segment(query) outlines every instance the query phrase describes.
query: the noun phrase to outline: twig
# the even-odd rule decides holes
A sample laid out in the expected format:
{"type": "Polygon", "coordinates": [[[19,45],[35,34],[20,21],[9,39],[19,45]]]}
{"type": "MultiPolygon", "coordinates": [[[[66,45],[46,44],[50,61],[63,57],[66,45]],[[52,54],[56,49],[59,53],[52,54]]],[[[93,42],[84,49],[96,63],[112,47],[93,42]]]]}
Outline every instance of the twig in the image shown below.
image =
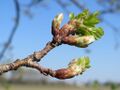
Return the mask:
{"type": "Polygon", "coordinates": [[[84,10],[85,8],[85,6],[81,5],[78,0],[70,0],[72,3],[76,5],[79,9],[84,10]]]}
{"type": "MultiPolygon", "coordinates": [[[[47,43],[45,47],[41,51],[35,52],[32,54],[23,59],[20,60],[18,59],[12,63],[6,64],[4,64],[0,65],[0,74],[2,74],[9,71],[13,70],[17,70],[19,68],[23,66],[32,68],[36,69],[40,72],[45,75],[49,75],[56,78],[61,79],[68,79],[83,73],[84,71],[90,67],[89,63],[89,59],[88,57],[84,57],[76,59],[73,59],[69,64],[67,68],[64,68],[56,70],[52,70],[48,68],[45,68],[39,65],[38,62],[50,51],[54,48],[62,44],[66,44],[75,46],[83,48],[87,47],[90,44],[96,40],[102,37],[104,33],[102,30],[103,29],[96,28],[96,33],[93,34],[91,29],[89,30],[89,27],[85,26],[84,24],[84,27],[86,27],[85,30],[88,30],[88,32],[91,30],[91,35],[88,33],[90,35],[82,35],[82,33],[78,33],[79,29],[80,31],[80,26],[82,26],[83,24],[83,22],[79,23],[82,18],[81,17],[77,18],[79,14],[72,19],[69,20],[67,24],[64,24],[60,29],[60,25],[63,19],[63,14],[61,13],[54,18],[52,22],[52,33],[53,37],[52,41],[47,43]],[[98,29],[99,31],[99,32],[97,31],[98,29]],[[96,35],[97,32],[97,37],[96,35]]],[[[86,12],[89,12],[87,11],[83,11],[83,13],[86,12]]],[[[88,13],[87,16],[91,15],[88,13]]],[[[84,20],[83,18],[82,22],[84,20]]],[[[95,25],[94,23],[93,27],[95,25]]],[[[85,13],[84,15],[86,16],[85,13]]],[[[95,16],[96,18],[96,15],[95,16]]]]}
{"type": "Polygon", "coordinates": [[[14,36],[19,24],[20,18],[20,8],[18,0],[14,0],[15,7],[16,11],[16,16],[15,23],[13,27],[9,37],[7,41],[5,46],[3,48],[0,53],[0,59],[1,61],[5,53],[12,41],[14,36]]]}
{"type": "Polygon", "coordinates": [[[37,69],[38,70],[45,75],[49,75],[48,74],[52,76],[56,76],[55,75],[54,71],[47,68],[44,68],[38,65],[40,64],[36,63],[39,62],[41,59],[43,57],[51,50],[55,47],[58,45],[56,45],[52,42],[48,42],[50,43],[47,43],[44,49],[40,51],[36,52],[21,60],[18,59],[15,61],[13,63],[0,65],[0,74],[2,74],[9,71],[14,70],[16,70],[20,67],[24,66],[37,69]]]}
{"type": "Polygon", "coordinates": [[[67,9],[67,5],[60,0],[55,0],[58,5],[64,10],[66,10],[64,11],[68,14],[71,12],[67,9]]]}

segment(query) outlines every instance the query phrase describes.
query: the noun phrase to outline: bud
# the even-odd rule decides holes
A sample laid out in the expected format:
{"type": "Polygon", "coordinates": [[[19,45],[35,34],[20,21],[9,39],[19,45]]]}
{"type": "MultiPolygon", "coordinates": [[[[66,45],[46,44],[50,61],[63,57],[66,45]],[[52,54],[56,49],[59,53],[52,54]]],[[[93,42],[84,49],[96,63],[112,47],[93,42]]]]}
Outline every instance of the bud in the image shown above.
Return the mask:
{"type": "Polygon", "coordinates": [[[70,70],[72,69],[64,68],[62,69],[60,69],[56,70],[56,75],[54,76],[58,79],[68,79],[74,77],[73,73],[71,72],[74,72],[70,70]]]}
{"type": "Polygon", "coordinates": [[[90,61],[88,57],[80,57],[82,58],[75,59],[69,63],[68,68],[72,70],[70,71],[74,71],[72,72],[74,76],[81,74],[87,69],[90,67],[90,61]]]}
{"type": "Polygon", "coordinates": [[[63,19],[63,13],[61,13],[55,17],[55,21],[57,21],[60,25],[63,19]]]}
{"type": "Polygon", "coordinates": [[[95,40],[94,36],[78,36],[78,38],[77,36],[75,40],[77,41],[77,45],[75,46],[82,47],[86,47],[90,44],[95,41],[95,40]]]}
{"type": "Polygon", "coordinates": [[[87,57],[83,57],[81,58],[75,59],[69,63],[68,68],[65,68],[56,70],[56,74],[55,77],[59,79],[68,79],[83,73],[84,71],[90,67],[89,63],[90,64],[89,58],[87,57]]]}
{"type": "Polygon", "coordinates": [[[56,16],[53,21],[52,30],[52,34],[61,40],[58,40],[62,42],[62,43],[76,46],[83,48],[87,47],[88,45],[96,40],[100,39],[104,34],[104,33],[101,27],[96,27],[96,23],[97,24],[99,23],[99,19],[98,16],[99,12],[91,13],[87,10],[82,11],[84,12],[78,14],[78,15],[75,16],[74,13],[70,13],[69,18],[70,16],[70,20],[67,24],[63,25],[64,26],[60,29],[59,29],[63,18],[63,14],[62,13],[56,16]]]}
{"type": "Polygon", "coordinates": [[[55,35],[57,31],[55,30],[59,30],[61,22],[62,22],[63,18],[63,13],[58,14],[53,20],[52,23],[52,34],[55,35]]]}
{"type": "Polygon", "coordinates": [[[63,19],[63,13],[58,14],[54,19],[53,22],[53,26],[58,29],[59,29],[61,23],[63,19]]]}
{"type": "Polygon", "coordinates": [[[84,12],[78,14],[78,15],[75,16],[74,13],[71,13],[70,16],[70,21],[67,23],[73,26],[75,30],[74,36],[75,35],[76,35],[79,37],[77,38],[76,39],[78,43],[78,47],[86,47],[91,43],[96,40],[100,39],[104,34],[104,32],[101,27],[96,27],[96,26],[100,21],[98,17],[99,13],[98,11],[93,13],[91,13],[87,10],[82,11],[84,12]]]}

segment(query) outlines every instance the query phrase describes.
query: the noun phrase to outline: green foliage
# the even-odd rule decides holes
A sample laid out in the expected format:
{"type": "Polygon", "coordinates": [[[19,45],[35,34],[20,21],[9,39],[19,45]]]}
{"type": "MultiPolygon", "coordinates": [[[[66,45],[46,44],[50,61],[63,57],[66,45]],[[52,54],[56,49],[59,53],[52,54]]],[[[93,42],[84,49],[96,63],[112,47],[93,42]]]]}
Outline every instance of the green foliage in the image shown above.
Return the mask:
{"type": "Polygon", "coordinates": [[[101,21],[96,17],[100,14],[99,13],[98,11],[94,13],[89,15],[89,12],[85,19],[83,23],[85,23],[83,24],[89,27],[93,27],[101,21]]]}
{"type": "Polygon", "coordinates": [[[77,65],[80,65],[86,68],[90,68],[90,62],[89,57],[84,57],[86,56],[79,58],[77,61],[77,65]]]}
{"type": "Polygon", "coordinates": [[[72,73],[74,73],[76,75],[82,74],[86,69],[90,68],[90,62],[89,57],[80,57],[82,58],[75,59],[69,63],[68,68],[71,69],[72,69],[72,73]]]}
{"type": "Polygon", "coordinates": [[[91,13],[87,10],[84,10],[83,12],[75,16],[74,13],[72,13],[69,15],[70,19],[71,20],[75,20],[77,24],[78,25],[74,26],[76,29],[76,34],[80,36],[86,36],[93,35],[96,40],[100,39],[103,35],[104,33],[101,27],[96,27],[96,23],[97,25],[100,21],[98,18],[99,12],[98,11],[93,13],[91,13]]]}
{"type": "Polygon", "coordinates": [[[5,79],[4,81],[2,80],[1,84],[4,89],[5,90],[11,90],[11,86],[10,82],[5,79]]]}
{"type": "Polygon", "coordinates": [[[75,16],[74,17],[74,13],[70,13],[69,16],[70,20],[73,20],[75,16]]]}

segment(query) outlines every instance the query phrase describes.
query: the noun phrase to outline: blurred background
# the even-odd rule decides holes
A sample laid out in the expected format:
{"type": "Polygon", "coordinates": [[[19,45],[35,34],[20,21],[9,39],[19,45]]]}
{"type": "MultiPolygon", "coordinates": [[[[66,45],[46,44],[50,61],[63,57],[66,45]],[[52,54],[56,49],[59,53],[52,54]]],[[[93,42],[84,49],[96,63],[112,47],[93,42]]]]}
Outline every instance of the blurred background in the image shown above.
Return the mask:
{"type": "Polygon", "coordinates": [[[62,25],[66,23],[69,19],[68,15],[71,12],[77,14],[81,12],[85,9],[89,9],[91,12],[100,11],[100,17],[101,22],[98,26],[102,27],[104,29],[105,35],[99,40],[92,44],[87,48],[83,49],[72,46],[67,45],[63,45],[54,49],[44,57],[40,63],[43,66],[48,67],[54,69],[58,69],[66,66],[73,58],[77,58],[83,56],[89,56],[91,60],[91,68],[84,73],[84,74],[68,80],[59,80],[46,76],[41,75],[38,71],[31,69],[25,68],[21,68],[18,70],[9,72],[0,76],[0,90],[38,90],[62,90],[60,89],[67,90],[120,90],[120,69],[119,71],[120,65],[120,23],[119,24],[120,18],[120,0],[0,0],[0,64],[8,63],[12,62],[17,59],[21,59],[31,54],[35,51],[41,50],[45,46],[48,41],[52,40],[51,27],[51,23],[53,19],[56,15],[60,13],[64,13],[64,19],[62,25]]]}

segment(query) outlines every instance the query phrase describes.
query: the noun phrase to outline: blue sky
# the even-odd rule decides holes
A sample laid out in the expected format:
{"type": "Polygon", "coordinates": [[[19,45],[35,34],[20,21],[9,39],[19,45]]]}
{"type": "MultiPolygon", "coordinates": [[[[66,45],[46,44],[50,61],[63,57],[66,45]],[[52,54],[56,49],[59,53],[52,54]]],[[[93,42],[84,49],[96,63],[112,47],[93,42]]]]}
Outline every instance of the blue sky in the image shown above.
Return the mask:
{"type": "MultiPolygon", "coordinates": [[[[70,60],[83,56],[89,56],[91,60],[91,68],[87,71],[81,76],[78,76],[68,81],[76,80],[82,82],[94,80],[98,80],[102,82],[109,80],[113,81],[120,82],[120,69],[119,71],[120,65],[120,50],[115,50],[114,47],[114,41],[113,32],[111,28],[104,23],[100,23],[98,26],[104,27],[103,28],[105,32],[105,35],[99,40],[90,45],[90,46],[87,48],[92,50],[90,54],[85,53],[84,49],[78,48],[73,46],[63,45],[52,50],[48,55],[44,57],[40,63],[44,66],[56,69],[63,67],[66,67],[70,60]]],[[[34,12],[34,17],[31,19],[23,14],[23,9],[25,8],[20,8],[22,9],[20,23],[19,28],[18,28],[13,40],[12,45],[14,47],[12,52],[13,56],[9,55],[7,56],[10,58],[14,59],[21,58],[21,59],[32,53],[41,49],[45,46],[46,43],[52,39],[51,30],[51,22],[56,14],[60,13],[64,13],[64,19],[62,25],[68,21],[68,16],[64,10],[57,4],[54,1],[56,0],[47,1],[49,5],[48,8],[44,8],[34,7],[32,10],[33,14],[34,12]]],[[[15,15],[14,9],[14,5],[12,0],[8,1],[9,0],[1,0],[0,3],[0,13],[1,11],[0,18],[0,44],[1,44],[6,41],[11,31],[10,31],[13,25],[14,21],[13,19],[15,15]]],[[[120,27],[119,23],[120,19],[118,15],[110,14],[112,15],[108,14],[104,16],[104,20],[105,19],[116,26],[116,27],[120,27]]],[[[91,12],[102,9],[101,7],[97,6],[97,4],[93,1],[95,0],[90,0],[88,4],[88,0],[85,0],[86,4],[86,5],[90,10],[91,12]]],[[[80,12],[82,12],[77,8],[73,6],[75,5],[70,5],[68,8],[70,11],[75,13],[76,14],[80,12]]],[[[26,4],[27,3],[31,0],[26,0],[26,4]]],[[[23,4],[25,0],[21,0],[23,4]]],[[[0,46],[0,51],[2,47],[3,46],[0,46]]]]}

